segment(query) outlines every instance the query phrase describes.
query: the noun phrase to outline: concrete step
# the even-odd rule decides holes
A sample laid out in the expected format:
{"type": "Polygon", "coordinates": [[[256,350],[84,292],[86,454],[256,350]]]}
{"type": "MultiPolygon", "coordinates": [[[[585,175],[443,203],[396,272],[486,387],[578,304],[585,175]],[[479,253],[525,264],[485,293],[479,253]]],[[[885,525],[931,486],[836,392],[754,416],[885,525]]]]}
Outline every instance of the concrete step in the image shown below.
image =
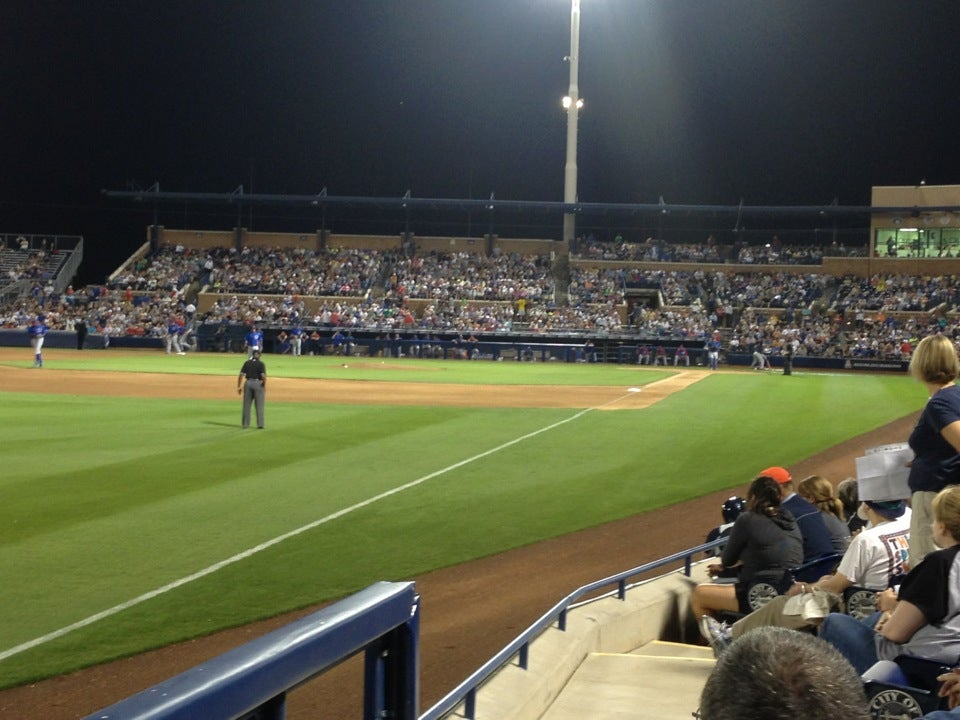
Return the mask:
{"type": "Polygon", "coordinates": [[[714,657],[711,647],[704,645],[694,645],[683,643],[657,640],[649,643],[628,654],[653,657],[693,658],[713,661],[714,657]]]}
{"type": "Polygon", "coordinates": [[[602,720],[688,718],[698,708],[701,691],[715,664],[711,649],[668,643],[651,643],[640,650],[649,650],[648,654],[613,654],[595,653],[588,655],[553,703],[540,720],[602,720]],[[661,655],[662,651],[675,654],[661,655]]]}

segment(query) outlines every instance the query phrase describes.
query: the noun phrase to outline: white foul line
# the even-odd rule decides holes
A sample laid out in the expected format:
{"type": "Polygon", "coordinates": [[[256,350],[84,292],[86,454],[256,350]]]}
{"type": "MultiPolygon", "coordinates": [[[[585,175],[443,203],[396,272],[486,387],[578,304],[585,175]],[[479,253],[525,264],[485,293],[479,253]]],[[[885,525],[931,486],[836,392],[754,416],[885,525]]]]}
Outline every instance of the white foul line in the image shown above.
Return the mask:
{"type": "Polygon", "coordinates": [[[578,419],[588,413],[624,399],[624,395],[601,405],[579,411],[570,417],[513,439],[500,445],[362,501],[269,540],[177,580],[42,636],[0,652],[0,661],[64,636],[71,632],[88,626],[211,574],[292,538],[401,492],[486,457],[524,441],[578,419]]]}

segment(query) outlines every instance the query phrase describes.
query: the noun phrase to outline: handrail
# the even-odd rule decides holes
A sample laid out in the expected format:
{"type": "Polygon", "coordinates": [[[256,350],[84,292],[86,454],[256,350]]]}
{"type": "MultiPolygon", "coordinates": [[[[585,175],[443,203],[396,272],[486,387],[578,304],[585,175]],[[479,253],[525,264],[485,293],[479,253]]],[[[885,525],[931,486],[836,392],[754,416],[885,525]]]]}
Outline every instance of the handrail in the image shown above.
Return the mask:
{"type": "Polygon", "coordinates": [[[690,577],[693,557],[700,553],[706,552],[726,544],[727,538],[717,540],[682,551],[593,582],[578,588],[559,601],[510,643],[420,716],[418,720],[438,720],[458,706],[461,702],[465,703],[464,717],[471,719],[475,716],[476,691],[496,672],[509,663],[514,656],[520,655],[520,666],[526,670],[529,646],[532,641],[556,622],[561,632],[566,630],[566,613],[576,601],[597,590],[610,585],[617,585],[617,598],[625,600],[628,580],[634,577],[682,560],[684,561],[684,574],[690,577]]]}
{"type": "Polygon", "coordinates": [[[186,718],[223,719],[245,717],[254,710],[262,720],[283,719],[287,692],[313,677],[357,653],[366,650],[365,691],[365,717],[389,716],[401,720],[415,720],[417,711],[418,674],[419,601],[412,582],[398,583],[379,582],[337,603],[232,650],[91,715],[85,720],[182,720],[186,718]]]}

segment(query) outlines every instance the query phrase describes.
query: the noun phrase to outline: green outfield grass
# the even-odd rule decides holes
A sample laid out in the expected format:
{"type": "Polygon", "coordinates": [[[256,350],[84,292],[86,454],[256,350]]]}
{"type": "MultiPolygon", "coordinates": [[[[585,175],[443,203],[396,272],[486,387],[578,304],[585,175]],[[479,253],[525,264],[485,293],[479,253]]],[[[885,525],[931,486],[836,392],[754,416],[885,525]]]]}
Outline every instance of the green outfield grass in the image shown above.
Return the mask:
{"type": "MultiPolygon", "coordinates": [[[[350,358],[331,356],[317,356],[263,355],[269,374],[283,377],[399,381],[430,383],[483,383],[509,385],[524,384],[555,385],[606,385],[635,384],[663,378],[665,370],[606,364],[539,363],[438,360],[421,361],[412,359],[350,358]]],[[[74,370],[95,370],[117,372],[182,373],[235,376],[246,356],[239,354],[205,353],[169,356],[160,351],[140,351],[102,352],[92,351],[84,353],[60,353],[50,367],[74,370]]],[[[34,362],[27,351],[23,360],[4,364],[27,368],[34,362]]]]}
{"type": "MultiPolygon", "coordinates": [[[[379,579],[397,580],[746,483],[761,466],[791,463],[919,409],[923,390],[904,376],[795,374],[790,380],[774,374],[717,374],[649,408],[635,411],[600,411],[363,406],[269,402],[267,431],[243,431],[238,427],[239,401],[154,400],[5,393],[0,408],[4,438],[0,450],[0,564],[5,570],[0,605],[0,671],[0,686],[11,686],[349,594],[379,579]],[[283,541],[87,625],[10,655],[13,650],[303,528],[283,541]]],[[[609,366],[400,361],[410,372],[388,371],[346,368],[361,377],[422,382],[532,383],[636,386],[664,374],[609,366]]],[[[238,356],[112,358],[103,352],[81,366],[141,371],[150,368],[236,376],[238,356]]],[[[272,374],[340,378],[340,363],[321,358],[266,358],[272,374]]]]}

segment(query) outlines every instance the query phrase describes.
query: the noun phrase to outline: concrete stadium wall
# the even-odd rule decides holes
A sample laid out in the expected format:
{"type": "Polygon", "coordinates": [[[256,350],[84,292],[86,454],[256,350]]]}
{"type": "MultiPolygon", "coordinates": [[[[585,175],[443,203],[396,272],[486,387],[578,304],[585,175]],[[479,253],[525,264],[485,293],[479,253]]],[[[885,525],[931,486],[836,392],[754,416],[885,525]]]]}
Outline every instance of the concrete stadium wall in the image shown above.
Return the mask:
{"type": "Polygon", "coordinates": [[[257,248],[272,248],[281,247],[317,251],[321,245],[320,233],[304,234],[253,232],[242,230],[241,243],[244,247],[257,248]]]}
{"type": "Polygon", "coordinates": [[[160,226],[158,230],[157,242],[159,246],[164,247],[181,245],[187,248],[196,249],[209,249],[235,246],[235,230],[225,231],[193,230],[170,229],[160,226]]]}
{"type": "Polygon", "coordinates": [[[486,254],[487,241],[485,237],[472,238],[458,237],[439,237],[433,236],[427,237],[413,236],[412,241],[417,248],[418,252],[448,252],[486,254]]]}
{"type": "Polygon", "coordinates": [[[679,571],[641,584],[630,589],[624,601],[611,596],[578,607],[568,612],[566,632],[553,627],[539,636],[530,645],[528,669],[524,670],[514,663],[507,665],[494,675],[477,693],[476,720],[538,720],[552,704],[584,659],[591,653],[628,653],[654,640],[682,641],[697,635],[696,622],[690,610],[690,597],[694,584],[708,580],[705,562],[694,566],[691,577],[687,578],[679,571]]]}
{"type": "Polygon", "coordinates": [[[326,248],[337,248],[367,250],[394,250],[402,248],[402,236],[370,235],[352,235],[328,233],[325,242],[326,248]]]}
{"type": "Polygon", "coordinates": [[[822,273],[837,276],[849,274],[860,277],[869,277],[876,274],[935,275],[960,274],[960,258],[931,258],[927,259],[911,258],[850,258],[833,257],[824,259],[822,273]]]}
{"type": "MultiPolygon", "coordinates": [[[[270,247],[297,248],[317,250],[322,247],[367,250],[394,250],[403,248],[403,237],[384,235],[353,235],[316,232],[306,233],[253,232],[240,227],[239,231],[242,246],[259,248],[270,247]]],[[[158,246],[165,247],[180,245],[193,249],[209,249],[221,247],[234,247],[238,230],[212,231],[181,229],[169,229],[159,225],[157,229],[158,246]]],[[[486,254],[488,245],[487,237],[411,236],[411,240],[420,250],[428,252],[469,252],[486,254]]],[[[494,235],[493,244],[505,253],[544,254],[562,250],[562,244],[550,239],[502,238],[494,235]]],[[[152,232],[147,227],[147,240],[152,232]]]]}

